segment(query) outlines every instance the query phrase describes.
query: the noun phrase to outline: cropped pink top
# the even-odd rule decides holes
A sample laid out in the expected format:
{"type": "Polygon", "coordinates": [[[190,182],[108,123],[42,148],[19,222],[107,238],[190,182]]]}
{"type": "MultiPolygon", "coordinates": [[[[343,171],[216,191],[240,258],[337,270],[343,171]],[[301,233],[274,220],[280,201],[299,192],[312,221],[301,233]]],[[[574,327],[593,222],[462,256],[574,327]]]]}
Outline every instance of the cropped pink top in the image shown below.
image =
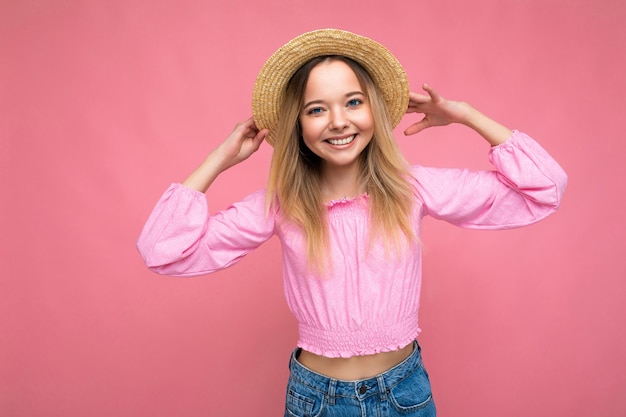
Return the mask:
{"type": "MultiPolygon", "coordinates": [[[[418,242],[407,244],[399,254],[389,254],[380,241],[368,248],[368,196],[364,195],[351,200],[333,201],[327,207],[331,242],[332,272],[321,278],[310,272],[303,255],[305,251],[303,237],[298,227],[280,220],[277,211],[266,214],[265,191],[261,189],[219,213],[209,214],[205,194],[173,183],[161,197],[146,223],[138,241],[138,248],[148,267],[161,275],[192,276],[211,273],[229,267],[274,235],[278,236],[282,245],[284,287],[287,303],[297,320],[299,329],[298,346],[316,354],[332,357],[348,357],[396,350],[410,343],[419,333],[418,321],[421,281],[421,250],[418,242]]],[[[461,169],[428,168],[419,166],[412,167],[416,200],[413,216],[417,236],[421,219],[427,214],[465,228],[500,229],[524,226],[543,219],[558,208],[567,182],[567,175],[539,144],[524,134],[516,131],[506,143],[490,148],[490,160],[497,170],[473,172],[461,169]]]]}

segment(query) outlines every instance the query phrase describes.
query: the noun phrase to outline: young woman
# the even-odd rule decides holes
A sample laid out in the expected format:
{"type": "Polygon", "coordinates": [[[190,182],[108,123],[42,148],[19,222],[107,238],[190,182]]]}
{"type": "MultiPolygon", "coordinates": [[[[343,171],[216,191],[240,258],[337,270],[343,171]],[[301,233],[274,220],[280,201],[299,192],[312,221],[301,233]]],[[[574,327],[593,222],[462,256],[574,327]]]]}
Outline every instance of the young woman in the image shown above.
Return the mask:
{"type": "Polygon", "coordinates": [[[149,268],[161,274],[184,276],[206,274],[226,268],[276,234],[282,243],[284,281],[288,305],[298,321],[299,339],[291,358],[285,416],[432,416],[436,414],[429,381],[420,357],[418,313],[421,280],[420,221],[427,214],[467,228],[498,229],[524,226],[543,219],[558,208],[567,180],[565,172],[533,139],[518,131],[512,131],[465,103],[446,100],[427,84],[423,93],[409,92],[406,73],[387,48],[367,38],[333,28],[303,34],[283,46],[266,62],[257,79],[253,96],[253,117],[238,124],[234,130],[182,184],[172,184],[156,205],[139,238],[138,247],[149,268]],[[429,127],[459,122],[474,130],[492,145],[489,157],[496,170],[479,172],[456,169],[437,169],[407,165],[397,146],[392,131],[406,113],[423,113],[423,119],[407,128],[404,134],[411,135],[429,127]],[[267,189],[257,191],[220,213],[209,214],[204,193],[221,172],[253,155],[264,139],[274,146],[267,189]]]}

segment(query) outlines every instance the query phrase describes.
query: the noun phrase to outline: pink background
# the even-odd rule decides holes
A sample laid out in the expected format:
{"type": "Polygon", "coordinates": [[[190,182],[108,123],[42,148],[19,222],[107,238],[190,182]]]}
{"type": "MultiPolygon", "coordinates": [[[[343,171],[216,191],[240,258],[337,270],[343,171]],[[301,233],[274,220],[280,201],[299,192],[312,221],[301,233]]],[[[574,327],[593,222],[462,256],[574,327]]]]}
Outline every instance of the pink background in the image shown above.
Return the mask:
{"type": "MultiPolygon", "coordinates": [[[[466,100],[504,123],[534,135],[562,164],[571,178],[560,213],[530,228],[503,232],[466,231],[428,219],[424,225],[425,256],[421,343],[441,416],[622,416],[626,407],[625,329],[626,257],[624,112],[626,87],[626,2],[605,0],[349,1],[64,1],[6,0],[0,2],[0,287],[0,416],[282,416],[288,356],[296,341],[295,324],[283,301],[278,242],[275,238],[233,268],[208,277],[185,279],[156,276],[145,269],[133,245],[154,203],[170,182],[179,181],[249,113],[253,80],[267,56],[296,34],[322,27],[340,27],[368,35],[389,47],[407,68],[413,90],[426,81],[450,98],[466,100]]],[[[429,165],[485,168],[488,146],[471,131],[453,125],[398,140],[411,161],[429,165]]],[[[216,210],[264,185],[271,152],[266,144],[252,159],[224,174],[209,193],[210,206],[216,210]]]]}

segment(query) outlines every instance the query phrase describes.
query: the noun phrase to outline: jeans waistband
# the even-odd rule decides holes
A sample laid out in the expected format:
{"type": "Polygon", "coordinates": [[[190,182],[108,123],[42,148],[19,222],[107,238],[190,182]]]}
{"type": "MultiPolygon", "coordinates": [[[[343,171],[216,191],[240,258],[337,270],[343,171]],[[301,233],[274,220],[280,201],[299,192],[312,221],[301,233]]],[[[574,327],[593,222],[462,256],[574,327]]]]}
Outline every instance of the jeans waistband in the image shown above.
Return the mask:
{"type": "Polygon", "coordinates": [[[422,366],[421,349],[417,341],[413,342],[414,349],[412,353],[399,364],[384,372],[376,376],[364,379],[351,381],[341,380],[325,376],[314,371],[304,366],[296,360],[299,349],[294,350],[291,356],[289,367],[291,372],[291,376],[310,388],[321,392],[328,396],[330,404],[333,405],[335,397],[345,397],[363,399],[369,396],[376,395],[381,396],[381,400],[385,400],[389,390],[407,377],[418,367],[422,366]]]}

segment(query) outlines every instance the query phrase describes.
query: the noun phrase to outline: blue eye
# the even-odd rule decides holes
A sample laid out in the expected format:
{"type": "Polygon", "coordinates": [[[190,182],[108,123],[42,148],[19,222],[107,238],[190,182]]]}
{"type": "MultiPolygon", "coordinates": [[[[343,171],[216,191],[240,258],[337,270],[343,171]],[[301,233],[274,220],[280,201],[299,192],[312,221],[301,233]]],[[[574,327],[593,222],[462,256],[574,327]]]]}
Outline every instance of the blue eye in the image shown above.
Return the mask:
{"type": "Polygon", "coordinates": [[[321,113],[322,109],[319,107],[314,107],[307,110],[307,114],[311,115],[313,114],[317,114],[321,113]]]}
{"type": "Polygon", "coordinates": [[[357,106],[363,103],[364,102],[360,99],[354,98],[355,99],[351,99],[348,103],[348,106],[352,107],[357,106]]]}

